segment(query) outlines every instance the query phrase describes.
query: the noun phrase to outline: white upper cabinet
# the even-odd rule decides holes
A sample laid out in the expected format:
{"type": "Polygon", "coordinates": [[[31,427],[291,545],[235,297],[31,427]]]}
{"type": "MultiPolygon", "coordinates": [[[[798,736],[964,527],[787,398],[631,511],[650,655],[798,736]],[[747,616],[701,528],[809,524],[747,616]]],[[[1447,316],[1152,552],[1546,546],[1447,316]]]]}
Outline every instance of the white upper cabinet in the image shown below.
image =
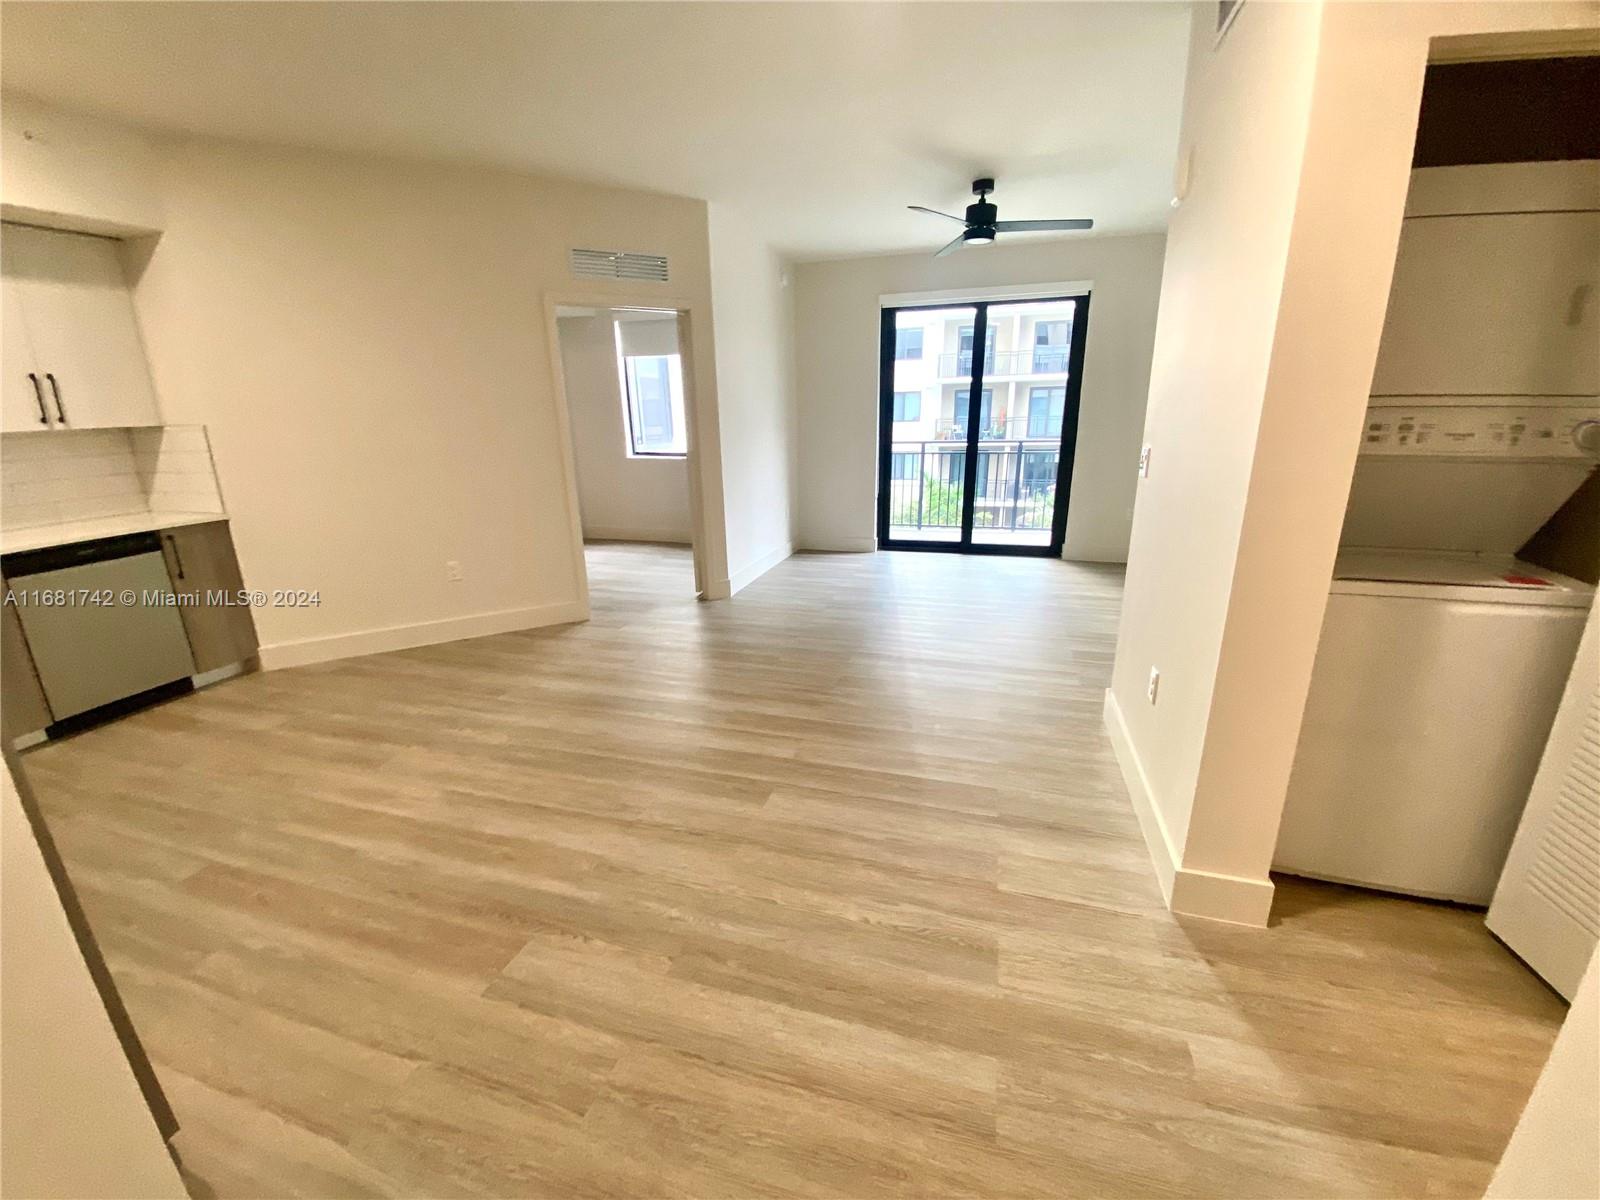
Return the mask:
{"type": "Polygon", "coordinates": [[[7,431],[47,429],[52,426],[44,400],[43,381],[37,373],[32,348],[23,324],[19,283],[13,277],[11,266],[13,250],[9,237],[0,241],[0,256],[4,260],[0,275],[0,302],[4,303],[0,316],[0,332],[3,336],[3,345],[0,349],[0,399],[4,400],[0,413],[0,427],[7,431]]]}
{"type": "Polygon", "coordinates": [[[161,421],[147,362],[115,243],[106,238],[7,224],[3,228],[4,336],[4,430],[11,431],[160,425],[161,421]]]}
{"type": "Polygon", "coordinates": [[[1600,392],[1600,161],[1567,161],[1418,169],[1413,174],[1372,390],[1372,395],[1592,396],[1600,392]]]}

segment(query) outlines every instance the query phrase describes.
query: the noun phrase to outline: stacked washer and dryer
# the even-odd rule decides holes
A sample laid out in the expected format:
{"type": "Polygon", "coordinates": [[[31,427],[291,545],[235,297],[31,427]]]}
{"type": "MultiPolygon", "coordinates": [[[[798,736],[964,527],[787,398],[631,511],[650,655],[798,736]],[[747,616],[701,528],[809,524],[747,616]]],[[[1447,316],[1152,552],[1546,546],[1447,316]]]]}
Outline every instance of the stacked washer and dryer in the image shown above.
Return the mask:
{"type": "Polygon", "coordinates": [[[1424,168],[1413,173],[1386,323],[1275,857],[1279,871],[1484,906],[1493,894],[1574,660],[1595,587],[1545,564],[1557,559],[1592,580],[1600,566],[1600,489],[1590,483],[1600,456],[1600,161],[1424,168]],[[1538,533],[1541,562],[1515,557],[1538,533]]]}

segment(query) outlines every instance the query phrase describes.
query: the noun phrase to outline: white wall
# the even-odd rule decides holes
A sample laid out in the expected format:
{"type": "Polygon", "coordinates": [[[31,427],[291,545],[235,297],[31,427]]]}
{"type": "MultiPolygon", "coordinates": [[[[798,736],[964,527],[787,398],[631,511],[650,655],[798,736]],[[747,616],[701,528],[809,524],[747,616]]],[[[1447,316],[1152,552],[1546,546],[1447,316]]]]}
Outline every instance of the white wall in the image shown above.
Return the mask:
{"type": "Polygon", "coordinates": [[[792,493],[797,445],[794,430],[793,300],[788,271],[764,239],[737,212],[713,203],[709,210],[711,278],[715,316],[717,411],[719,418],[730,591],[735,593],[793,552],[792,493]]]}
{"type": "Polygon", "coordinates": [[[1151,475],[1140,483],[1130,546],[1113,690],[1161,826],[1169,860],[1181,860],[1204,734],[1271,348],[1309,114],[1321,7],[1306,5],[1246,5],[1216,54],[1209,21],[1194,18],[1179,154],[1190,154],[1190,190],[1169,224],[1144,438],[1152,445],[1151,475]],[[1148,705],[1145,693],[1151,666],[1161,669],[1158,709],[1148,705]]]}
{"type": "Polygon", "coordinates": [[[8,761],[0,779],[3,828],[0,832],[0,931],[4,946],[4,976],[0,996],[0,1090],[4,1095],[3,1142],[0,1146],[0,1193],[12,1197],[185,1197],[187,1193],[137,1083],[78,946],[20,802],[8,761]]]}
{"type": "Polygon", "coordinates": [[[927,253],[799,264],[794,270],[799,441],[799,542],[809,549],[864,551],[875,547],[880,296],[885,294],[1075,281],[1092,281],[1084,381],[1065,549],[1068,558],[1122,562],[1126,555],[1165,241],[1160,234],[1001,243],[982,249],[965,249],[940,260],[927,253]]]}
{"type": "Polygon", "coordinates": [[[1270,865],[1375,358],[1403,208],[1430,36],[1594,23],[1592,4],[1245,5],[1219,50],[1195,20],[1182,142],[1192,161],[1190,193],[1171,224],[1145,438],[1153,447],[1153,472],[1139,490],[1108,721],[1169,900],[1177,910],[1261,924],[1271,902],[1270,865]],[[1162,671],[1158,705],[1145,699],[1150,668],[1162,671]]]}
{"type": "MultiPolygon", "coordinates": [[[[128,191],[159,193],[163,231],[137,281],[135,299],[166,421],[207,425],[246,583],[254,589],[305,588],[320,591],[321,607],[257,611],[265,664],[279,665],[580,618],[587,614],[554,392],[547,300],[576,292],[687,308],[695,334],[691,351],[714,451],[702,456],[702,492],[719,496],[706,205],[696,201],[488,171],[204,140],[157,141],[157,162],[128,151],[128,191]],[[671,283],[572,281],[565,254],[573,246],[654,251],[670,257],[671,283]],[[445,562],[460,562],[464,580],[447,581],[445,562]]],[[[32,143],[8,133],[5,204],[45,208],[80,195],[51,173],[77,164],[62,146],[84,135],[84,123],[8,97],[3,115],[8,129],[34,127],[45,135],[32,143]]],[[[93,202],[121,190],[99,177],[89,195],[93,202]]],[[[93,141],[101,149],[119,137],[115,126],[100,126],[93,141]]],[[[121,130],[129,146],[147,147],[150,138],[121,130]]]]}
{"type": "MultiPolygon", "coordinates": [[[[584,537],[592,538],[688,543],[692,540],[687,463],[683,458],[636,457],[628,454],[628,431],[618,366],[615,314],[604,312],[596,315],[564,317],[559,320],[564,379],[570,417],[584,537]]],[[[675,317],[660,320],[628,320],[624,327],[631,336],[654,336],[660,351],[638,349],[637,353],[677,353],[675,317]]]]}
{"type": "Polygon", "coordinates": [[[1489,1200],[1542,1200],[1546,1198],[1600,1198],[1600,955],[1592,957],[1552,1050],[1488,1188],[1489,1200]]]}

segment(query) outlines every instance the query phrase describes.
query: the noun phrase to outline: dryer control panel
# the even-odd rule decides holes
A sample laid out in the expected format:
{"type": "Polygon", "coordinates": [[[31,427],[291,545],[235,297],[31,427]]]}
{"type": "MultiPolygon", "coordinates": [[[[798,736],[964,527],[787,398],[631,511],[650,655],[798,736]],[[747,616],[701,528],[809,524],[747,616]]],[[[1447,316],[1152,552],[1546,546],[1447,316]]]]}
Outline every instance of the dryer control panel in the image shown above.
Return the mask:
{"type": "Polygon", "coordinates": [[[1574,407],[1387,406],[1373,405],[1368,409],[1360,452],[1364,455],[1392,457],[1451,457],[1501,459],[1537,459],[1596,460],[1590,426],[1600,419],[1600,408],[1574,407]]]}

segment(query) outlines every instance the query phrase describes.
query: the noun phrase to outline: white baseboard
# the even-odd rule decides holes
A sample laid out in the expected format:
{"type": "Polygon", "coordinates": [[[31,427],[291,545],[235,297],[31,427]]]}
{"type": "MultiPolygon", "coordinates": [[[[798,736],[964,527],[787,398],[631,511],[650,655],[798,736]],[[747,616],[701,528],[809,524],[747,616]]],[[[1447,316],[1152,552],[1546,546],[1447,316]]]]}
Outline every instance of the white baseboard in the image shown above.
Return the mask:
{"type": "Polygon", "coordinates": [[[878,549],[876,537],[838,537],[815,539],[803,539],[798,549],[815,552],[832,552],[853,553],[874,552],[878,549]]]}
{"type": "Polygon", "coordinates": [[[1267,926],[1276,886],[1268,879],[1253,879],[1180,867],[1177,873],[1169,906],[1174,913],[1230,923],[1263,928],[1267,926]]]}
{"type": "Polygon", "coordinates": [[[261,646],[259,654],[263,670],[272,670],[540,627],[586,620],[589,612],[578,600],[551,604],[517,608],[420,623],[368,630],[261,646]]]}
{"type": "Polygon", "coordinates": [[[1111,689],[1106,688],[1103,709],[1104,721],[1150,856],[1164,900],[1171,908],[1178,858],[1156,807],[1148,781],[1133,745],[1116,698],[1111,689]]]}
{"type": "Polygon", "coordinates": [[[768,571],[791,556],[794,551],[793,544],[785,542],[736,572],[731,572],[728,584],[730,595],[738,593],[768,571]]]}
{"type": "Polygon", "coordinates": [[[586,527],[582,530],[585,541],[606,541],[641,542],[687,546],[692,544],[692,537],[688,531],[680,529],[627,529],[607,527],[586,527]]]}
{"type": "Polygon", "coordinates": [[[1266,927],[1275,889],[1270,879],[1252,879],[1184,867],[1157,808],[1148,779],[1129,734],[1114,692],[1105,690],[1104,720],[1165,901],[1173,913],[1257,927],[1266,927]]]}

